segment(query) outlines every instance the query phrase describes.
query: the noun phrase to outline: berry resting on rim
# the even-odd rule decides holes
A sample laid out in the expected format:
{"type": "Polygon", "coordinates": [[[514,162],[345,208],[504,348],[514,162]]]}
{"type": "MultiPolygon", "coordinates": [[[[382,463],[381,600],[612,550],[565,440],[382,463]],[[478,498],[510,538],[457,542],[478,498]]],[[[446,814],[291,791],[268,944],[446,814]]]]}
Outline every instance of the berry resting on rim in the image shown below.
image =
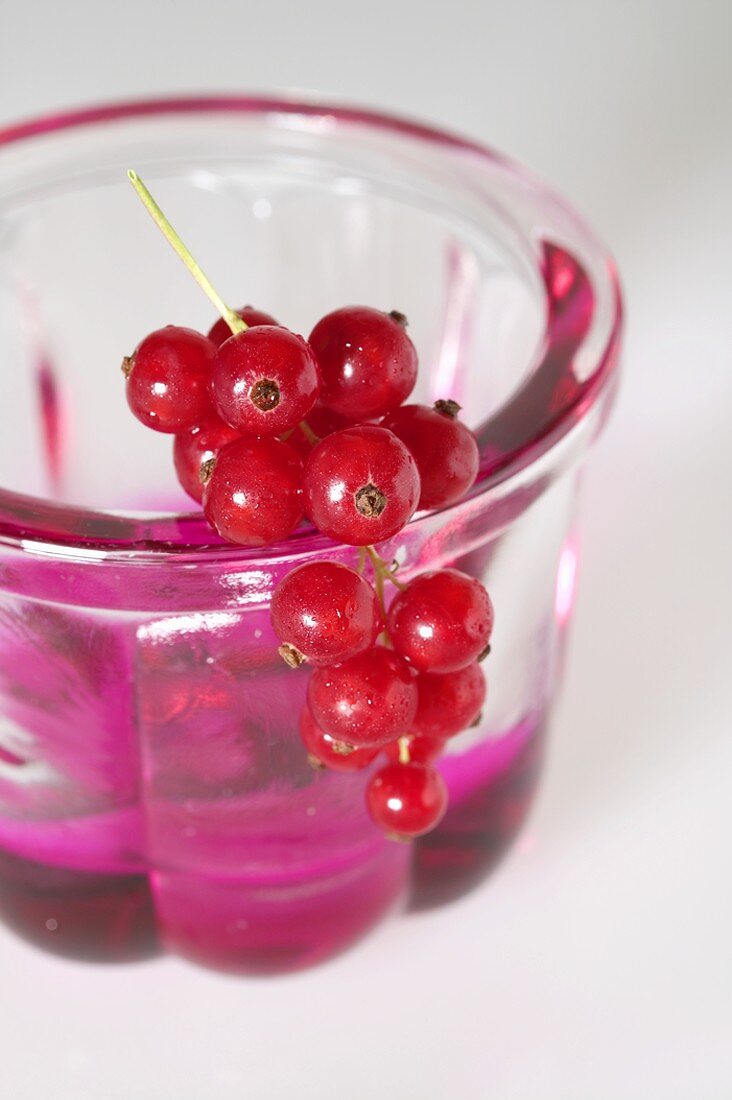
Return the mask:
{"type": "Polygon", "coordinates": [[[264,547],[287,538],[299,524],[303,516],[301,483],[302,477],[302,461],[295,451],[285,443],[275,439],[238,439],[223,447],[214,461],[204,488],[203,503],[207,520],[223,539],[249,547],[264,547]]]}
{"type": "Polygon", "coordinates": [[[320,320],[310,334],[309,341],[319,365],[323,381],[322,401],[325,407],[355,420],[369,420],[385,415],[403,402],[413,390],[417,376],[417,353],[406,331],[406,319],[400,312],[386,313],[365,306],[351,306],[336,310],[320,320]]]}
{"type": "Polygon", "coordinates": [[[438,401],[433,408],[419,405],[402,406],[384,418],[381,424],[400,438],[414,457],[420,475],[421,491],[418,510],[429,510],[443,507],[460,499],[472,486],[476,479],[479,466],[479,451],[476,437],[458,418],[459,406],[453,401],[438,401]]]}
{"type": "Polygon", "coordinates": [[[174,442],[174,465],[179,482],[188,495],[199,503],[203,502],[203,482],[212,462],[216,457],[223,446],[237,438],[239,434],[213,414],[198,426],[176,434],[174,442]]]}
{"type": "Polygon", "coordinates": [[[215,348],[207,338],[191,329],[170,325],[150,334],[142,340],[131,356],[124,359],[122,367],[125,376],[127,401],[132,412],[146,426],[162,433],[175,433],[195,426],[213,413],[209,384],[215,348]]]}
{"type": "Polygon", "coordinates": [[[247,329],[228,338],[216,349],[211,374],[211,390],[218,415],[241,434],[251,437],[268,437],[277,436],[297,426],[312,409],[320,390],[320,375],[312,351],[301,337],[282,327],[267,325],[247,329]]]}
{"type": "Polygon", "coordinates": [[[419,477],[414,459],[401,441],[392,433],[381,427],[361,426],[330,434],[316,446],[306,462],[304,478],[305,511],[312,523],[324,534],[336,541],[358,546],[378,543],[398,533],[413,515],[419,499],[419,477]]]}

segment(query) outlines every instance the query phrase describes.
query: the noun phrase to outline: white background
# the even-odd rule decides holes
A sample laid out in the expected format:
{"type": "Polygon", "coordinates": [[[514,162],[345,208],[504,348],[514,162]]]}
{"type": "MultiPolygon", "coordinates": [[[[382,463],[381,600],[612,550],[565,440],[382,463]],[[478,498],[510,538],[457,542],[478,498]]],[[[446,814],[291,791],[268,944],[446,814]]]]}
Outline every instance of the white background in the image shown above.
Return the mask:
{"type": "Polygon", "coordinates": [[[0,930],[0,1095],[11,1100],[198,1100],[202,1097],[435,1100],[729,1100],[732,1093],[732,745],[730,734],[732,407],[732,233],[732,3],[721,2],[421,2],[240,0],[5,2],[0,8],[0,122],[87,101],[161,91],[308,88],[437,120],[487,141],[523,159],[563,190],[597,226],[618,256],[629,312],[624,391],[586,482],[585,558],[568,676],[542,792],[524,839],[488,884],[452,907],[388,924],[350,954],[314,972],[268,981],[232,980],[168,959],[115,970],[66,963],[38,953],[0,930]]]}

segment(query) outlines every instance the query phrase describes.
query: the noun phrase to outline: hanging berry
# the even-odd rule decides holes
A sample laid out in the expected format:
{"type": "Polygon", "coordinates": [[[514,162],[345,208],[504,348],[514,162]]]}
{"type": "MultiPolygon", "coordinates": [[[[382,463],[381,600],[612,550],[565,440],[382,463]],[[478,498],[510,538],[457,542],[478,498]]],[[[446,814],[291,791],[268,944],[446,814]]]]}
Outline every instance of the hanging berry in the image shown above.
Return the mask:
{"type": "Polygon", "coordinates": [[[315,665],[339,663],[372,647],[384,624],[375,590],[359,573],[337,562],[317,561],[300,566],[290,572],[275,589],[271,605],[271,618],[275,632],[282,643],[282,656],[295,667],[306,659],[315,665]]]}

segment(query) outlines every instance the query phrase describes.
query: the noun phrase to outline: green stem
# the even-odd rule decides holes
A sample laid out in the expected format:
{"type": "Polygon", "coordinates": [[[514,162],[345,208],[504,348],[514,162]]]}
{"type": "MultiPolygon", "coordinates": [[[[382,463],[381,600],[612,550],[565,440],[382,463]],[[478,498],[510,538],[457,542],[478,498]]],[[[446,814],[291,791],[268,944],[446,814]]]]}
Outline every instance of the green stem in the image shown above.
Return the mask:
{"type": "Polygon", "coordinates": [[[373,546],[367,546],[365,549],[370,560],[374,571],[374,586],[384,621],[386,620],[386,610],[384,596],[384,576],[383,561],[375,550],[373,546]]]}
{"type": "Polygon", "coordinates": [[[368,545],[366,550],[372,565],[376,577],[380,578],[383,591],[383,582],[388,581],[400,591],[403,591],[408,585],[398,580],[395,575],[396,567],[390,567],[385,560],[381,558],[373,545],[368,545]]]}
{"type": "MultiPolygon", "coordinates": [[[[362,548],[370,560],[374,574],[374,586],[384,621],[386,621],[386,608],[384,595],[385,589],[385,584],[387,580],[401,591],[407,586],[394,578],[394,572],[380,556],[373,545],[369,545],[362,548]]],[[[392,648],[392,643],[386,628],[380,636],[383,642],[387,647],[392,648]]]]}
{"type": "Polygon", "coordinates": [[[245,331],[248,327],[239,315],[225,304],[215,289],[156,202],[146,186],[134,170],[129,169],[127,174],[131,183],[153,220],[188,270],[227,323],[233,334],[245,331]]]}

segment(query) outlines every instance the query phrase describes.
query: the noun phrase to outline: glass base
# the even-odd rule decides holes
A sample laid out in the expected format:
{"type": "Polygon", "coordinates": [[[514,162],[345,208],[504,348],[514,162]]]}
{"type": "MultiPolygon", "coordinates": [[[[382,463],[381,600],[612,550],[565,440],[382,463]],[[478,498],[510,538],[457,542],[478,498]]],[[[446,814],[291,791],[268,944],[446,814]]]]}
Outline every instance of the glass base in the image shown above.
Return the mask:
{"type": "MultiPolygon", "coordinates": [[[[52,953],[82,960],[116,963],[137,961],[168,950],[208,966],[239,973],[261,974],[292,971],[323,961],[353,944],[395,907],[419,910],[446,904],[472,890],[484,880],[512,844],[528,813],[539,774],[544,740],[544,722],[525,722],[503,737],[442,761],[441,766],[451,792],[450,810],[436,831],[410,845],[378,840],[368,854],[356,853],[350,863],[330,873],[280,875],[277,882],[158,868],[145,873],[104,873],[36,861],[0,851],[0,917],[18,936],[52,953]]],[[[130,822],[119,820],[125,830],[130,822]]]]}

